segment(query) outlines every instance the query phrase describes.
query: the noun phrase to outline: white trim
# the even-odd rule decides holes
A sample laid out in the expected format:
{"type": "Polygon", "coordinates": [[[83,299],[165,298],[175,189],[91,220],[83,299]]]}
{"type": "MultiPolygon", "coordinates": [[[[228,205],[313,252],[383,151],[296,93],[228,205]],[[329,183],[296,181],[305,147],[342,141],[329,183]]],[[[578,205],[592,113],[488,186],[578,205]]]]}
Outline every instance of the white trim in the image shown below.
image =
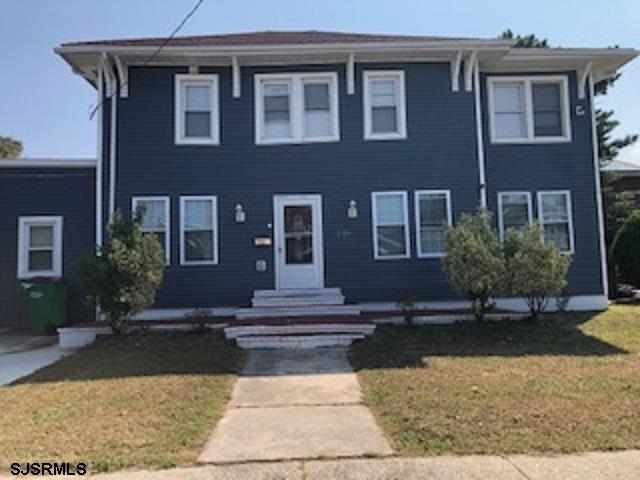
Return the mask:
{"type": "Polygon", "coordinates": [[[446,207],[446,225],[450,227],[452,224],[452,215],[451,194],[450,190],[416,190],[414,194],[415,231],[417,258],[441,258],[445,256],[445,251],[434,253],[423,253],[421,249],[421,232],[420,209],[420,197],[424,195],[445,195],[446,207]]]}
{"type": "Polygon", "coordinates": [[[463,52],[461,50],[457,52],[455,57],[450,62],[451,86],[452,92],[459,92],[459,81],[461,66],[463,56],[463,52]]]}
{"type": "Polygon", "coordinates": [[[495,144],[530,144],[567,143],[572,141],[570,103],[569,98],[568,79],[566,75],[544,75],[516,76],[502,75],[500,76],[490,76],[487,80],[490,133],[491,142],[495,144]],[[501,83],[520,83],[524,86],[525,104],[525,112],[527,135],[521,138],[497,138],[495,128],[494,85],[501,83]],[[532,85],[539,83],[560,83],[562,125],[564,134],[560,136],[535,136],[534,129],[534,114],[532,100],[532,85]]]}
{"type": "Polygon", "coordinates": [[[473,87],[472,83],[475,70],[476,70],[478,61],[477,51],[472,51],[465,63],[465,73],[464,77],[465,89],[466,92],[471,92],[473,87]]]}
{"type": "Polygon", "coordinates": [[[220,133],[220,122],[219,83],[217,74],[176,74],[174,77],[174,141],[176,145],[219,145],[220,133]],[[210,133],[209,137],[187,137],[183,136],[185,112],[183,103],[185,88],[188,84],[197,85],[208,86],[210,90],[210,133]]]}
{"type": "Polygon", "coordinates": [[[355,53],[350,53],[348,58],[346,71],[347,81],[347,95],[351,95],[355,94],[355,53]]]}
{"type": "Polygon", "coordinates": [[[106,55],[103,56],[104,66],[104,71],[107,82],[107,95],[111,105],[109,137],[109,178],[108,201],[108,214],[110,220],[115,210],[116,170],[117,127],[117,104],[118,100],[117,91],[117,81],[112,69],[111,63],[106,55]]]}
{"type": "Polygon", "coordinates": [[[503,197],[507,195],[522,195],[526,197],[527,201],[527,207],[528,223],[530,227],[533,222],[533,213],[532,196],[530,191],[499,191],[498,194],[498,224],[500,239],[504,243],[506,232],[504,228],[503,209],[503,197]]]}
{"type": "Polygon", "coordinates": [[[586,99],[586,88],[587,82],[590,78],[592,70],[592,62],[588,62],[585,66],[577,71],[578,91],[578,98],[582,100],[586,99]]]}
{"type": "Polygon", "coordinates": [[[187,266],[212,265],[217,265],[219,261],[218,253],[219,249],[218,241],[219,237],[218,230],[218,209],[216,196],[180,196],[179,230],[180,254],[180,266],[187,266]],[[187,201],[209,201],[212,209],[212,229],[213,233],[212,258],[211,260],[206,260],[192,261],[186,260],[185,251],[185,205],[187,201]]]}
{"type": "Polygon", "coordinates": [[[233,98],[241,98],[241,69],[238,60],[237,56],[232,56],[232,92],[233,98]]]}
{"type": "Polygon", "coordinates": [[[398,140],[407,138],[407,119],[405,75],[404,70],[365,70],[363,73],[363,99],[364,121],[364,140],[398,140]],[[374,79],[386,79],[393,80],[396,86],[396,115],[398,131],[386,133],[372,133],[372,123],[370,89],[369,82],[374,79]]]}
{"type": "Polygon", "coordinates": [[[373,238],[373,256],[375,260],[386,260],[405,259],[411,257],[409,234],[408,196],[407,191],[379,191],[371,193],[372,234],[373,238]],[[403,215],[403,222],[405,241],[405,254],[384,256],[379,255],[378,250],[378,245],[377,226],[397,226],[401,224],[378,225],[376,212],[377,204],[377,198],[383,196],[398,196],[398,195],[402,197],[404,210],[403,215]]]}
{"type": "Polygon", "coordinates": [[[116,68],[120,89],[120,98],[128,98],[128,66],[124,64],[119,56],[114,56],[114,61],[116,68]]]}
{"type": "Polygon", "coordinates": [[[604,295],[608,298],[609,292],[607,258],[607,250],[605,238],[605,232],[603,208],[603,200],[601,188],[601,183],[599,163],[598,142],[596,126],[596,117],[594,99],[594,84],[593,73],[589,73],[589,107],[591,111],[591,117],[593,156],[596,197],[596,204],[598,227],[600,249],[603,291],[604,295]]]}
{"type": "Polygon", "coordinates": [[[142,201],[162,201],[164,204],[165,215],[166,219],[165,224],[165,243],[164,247],[165,249],[166,265],[170,265],[170,234],[171,230],[170,207],[170,196],[133,196],[131,199],[131,214],[134,218],[137,208],[137,204],[142,201]]]}
{"type": "Polygon", "coordinates": [[[29,279],[37,277],[60,278],[63,272],[62,258],[63,236],[62,238],[63,216],[22,216],[18,218],[18,238],[17,279],[29,279]],[[49,226],[53,228],[53,235],[51,248],[52,254],[52,270],[30,271],[28,261],[30,234],[30,226],[49,226]]]}
{"type": "Polygon", "coordinates": [[[338,77],[336,72],[303,72],[299,73],[254,74],[254,107],[255,145],[273,145],[330,142],[336,142],[340,140],[338,77]],[[321,137],[306,137],[304,130],[304,82],[326,82],[329,86],[329,99],[331,120],[334,134],[321,137]],[[290,138],[264,138],[264,85],[273,82],[288,83],[289,89],[290,138]]]}
{"type": "Polygon", "coordinates": [[[21,159],[3,159],[0,162],[0,169],[3,168],[96,168],[97,164],[96,159],[85,158],[77,159],[66,159],[44,158],[25,158],[21,159]]]}
{"type": "Polygon", "coordinates": [[[98,70],[97,109],[97,116],[96,125],[97,129],[96,148],[95,194],[95,242],[99,255],[103,242],[103,132],[103,124],[104,80],[104,65],[101,61],[98,70]]]}
{"type": "Polygon", "coordinates": [[[487,207],[487,188],[486,181],[485,158],[484,135],[484,128],[482,118],[481,85],[479,71],[479,64],[476,60],[473,78],[474,80],[474,94],[475,108],[474,108],[476,127],[477,158],[478,164],[478,173],[480,205],[483,209],[487,207]]]}
{"type": "Polygon", "coordinates": [[[562,195],[566,198],[565,203],[567,208],[567,212],[569,233],[569,251],[561,251],[561,253],[567,253],[571,254],[575,253],[573,217],[573,212],[571,194],[570,190],[546,190],[537,192],[537,202],[538,220],[544,231],[545,224],[543,220],[543,208],[542,197],[545,195],[562,195]]]}

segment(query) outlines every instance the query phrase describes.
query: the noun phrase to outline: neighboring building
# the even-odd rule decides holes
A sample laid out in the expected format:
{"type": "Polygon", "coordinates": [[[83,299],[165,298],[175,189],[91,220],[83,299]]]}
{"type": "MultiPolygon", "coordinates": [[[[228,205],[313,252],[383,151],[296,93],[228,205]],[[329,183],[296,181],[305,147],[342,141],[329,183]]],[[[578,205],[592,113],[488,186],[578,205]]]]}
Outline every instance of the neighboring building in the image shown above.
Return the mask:
{"type": "MultiPolygon", "coordinates": [[[[615,173],[616,177],[613,183],[614,188],[618,191],[623,191],[634,192],[640,196],[640,165],[635,163],[619,160],[614,160],[601,169],[602,171],[615,173]]],[[[636,199],[640,206],[640,198],[636,199]]]]}
{"type": "MultiPolygon", "coordinates": [[[[105,220],[118,208],[128,215],[138,204],[146,207],[145,231],[158,235],[166,251],[167,269],[155,306],[176,313],[199,307],[215,307],[220,314],[250,303],[256,290],[263,301],[276,291],[329,292],[369,310],[392,309],[404,294],[430,305],[458,305],[463,298],[449,287],[441,269],[444,227],[482,204],[495,212],[499,231],[540,219],[548,239],[574,258],[568,277],[573,309],[606,308],[606,287],[597,163],[594,157],[592,83],[610,75],[637,55],[628,49],[521,49],[504,40],[309,32],[268,32],[176,38],[101,41],[63,44],[55,51],[97,89],[101,108],[96,180],[96,242],[103,242],[105,220]]],[[[65,217],[65,235],[75,235],[68,212],[45,212],[65,217]]],[[[519,300],[505,299],[500,306],[523,306],[519,300]]],[[[88,209],[94,200],[87,198],[79,204],[88,209]]]]}

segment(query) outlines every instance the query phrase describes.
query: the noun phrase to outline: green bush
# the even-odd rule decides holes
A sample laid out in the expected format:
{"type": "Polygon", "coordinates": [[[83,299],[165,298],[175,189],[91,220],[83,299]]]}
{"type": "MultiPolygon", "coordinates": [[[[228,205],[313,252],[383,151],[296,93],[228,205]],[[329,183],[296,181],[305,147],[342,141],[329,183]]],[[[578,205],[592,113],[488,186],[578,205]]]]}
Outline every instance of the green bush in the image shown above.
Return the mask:
{"type": "Polygon", "coordinates": [[[532,320],[537,320],[540,314],[545,308],[549,298],[561,295],[566,284],[566,276],[572,257],[562,255],[554,244],[543,240],[543,232],[540,225],[536,224],[530,227],[526,227],[519,231],[512,229],[508,231],[504,247],[508,275],[506,288],[510,295],[524,297],[528,305],[532,320]]]}
{"type": "Polygon", "coordinates": [[[448,228],[445,237],[445,249],[446,255],[441,263],[452,287],[464,293],[471,299],[473,311],[477,320],[481,321],[488,308],[489,299],[502,289],[506,273],[505,258],[499,238],[493,227],[491,214],[485,209],[479,209],[474,215],[464,214],[455,227],[448,228]]]}
{"type": "Polygon", "coordinates": [[[635,210],[627,219],[617,233],[612,244],[612,256],[617,267],[619,279],[636,287],[640,286],[640,210],[635,210]]]}
{"type": "Polygon", "coordinates": [[[114,334],[119,334],[125,329],[131,316],[153,305],[155,294],[162,281],[165,264],[165,256],[162,248],[155,235],[143,235],[140,230],[142,211],[136,212],[135,219],[124,219],[120,212],[116,212],[107,228],[108,237],[106,243],[100,251],[85,258],[81,265],[81,273],[84,284],[90,298],[106,316],[114,334]]]}

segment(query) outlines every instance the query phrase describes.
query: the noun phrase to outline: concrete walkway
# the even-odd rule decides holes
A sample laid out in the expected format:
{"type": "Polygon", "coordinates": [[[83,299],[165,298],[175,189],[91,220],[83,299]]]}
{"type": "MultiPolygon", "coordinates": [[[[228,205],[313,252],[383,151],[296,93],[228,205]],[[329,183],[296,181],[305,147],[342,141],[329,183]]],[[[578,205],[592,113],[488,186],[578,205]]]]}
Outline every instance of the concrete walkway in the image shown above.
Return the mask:
{"type": "Polygon", "coordinates": [[[0,386],[5,385],[34,372],[61,359],[66,354],[57,346],[57,336],[34,336],[22,331],[7,331],[0,332],[0,386]]]}
{"type": "Polygon", "coordinates": [[[362,403],[362,395],[357,378],[347,359],[346,349],[311,349],[307,350],[250,350],[246,369],[236,384],[229,407],[200,456],[200,462],[212,463],[373,456],[389,455],[393,452],[370,412],[362,403]]]}
{"type": "Polygon", "coordinates": [[[182,480],[638,480],[640,470],[640,450],[621,452],[608,452],[552,457],[517,456],[502,457],[492,456],[445,456],[418,458],[350,459],[319,461],[296,461],[223,465],[215,465],[150,472],[123,472],[95,476],[104,480],[172,480],[178,478],[182,480]]]}

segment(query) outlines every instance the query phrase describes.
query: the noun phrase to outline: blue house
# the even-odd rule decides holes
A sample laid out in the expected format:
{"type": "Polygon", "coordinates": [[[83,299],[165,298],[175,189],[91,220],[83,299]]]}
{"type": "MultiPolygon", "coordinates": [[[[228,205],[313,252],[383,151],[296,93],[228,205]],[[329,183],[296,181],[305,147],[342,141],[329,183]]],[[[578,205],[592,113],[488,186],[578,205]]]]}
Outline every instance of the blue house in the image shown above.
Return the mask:
{"type": "MultiPolygon", "coordinates": [[[[79,306],[82,299],[71,266],[76,255],[104,242],[106,220],[118,209],[128,215],[139,205],[146,207],[143,229],[159,237],[166,254],[166,276],[148,318],[177,317],[201,307],[222,315],[300,314],[300,310],[329,314],[395,310],[398,299],[409,294],[423,307],[452,308],[467,305],[466,300],[451,289],[441,270],[444,227],[481,205],[493,211],[499,232],[539,220],[548,239],[573,258],[569,278],[570,310],[606,309],[607,289],[592,88],[637,55],[630,49],[516,48],[510,40],[340,33],[336,32],[264,32],[165,39],[157,38],[67,43],[55,51],[97,90],[99,123],[96,168],[56,168],[61,176],[44,167],[0,166],[2,204],[3,256],[0,285],[3,309],[14,300],[20,279],[43,274],[68,276],[75,286],[71,297],[79,306]],[[37,260],[28,241],[42,224],[50,231],[52,256],[37,260]],[[16,198],[16,193],[36,190],[41,194],[16,198]],[[70,170],[83,175],[65,179],[70,170]]],[[[499,307],[523,309],[522,299],[496,299],[499,307]]],[[[11,322],[12,312],[2,310],[0,319],[11,322]]]]}

